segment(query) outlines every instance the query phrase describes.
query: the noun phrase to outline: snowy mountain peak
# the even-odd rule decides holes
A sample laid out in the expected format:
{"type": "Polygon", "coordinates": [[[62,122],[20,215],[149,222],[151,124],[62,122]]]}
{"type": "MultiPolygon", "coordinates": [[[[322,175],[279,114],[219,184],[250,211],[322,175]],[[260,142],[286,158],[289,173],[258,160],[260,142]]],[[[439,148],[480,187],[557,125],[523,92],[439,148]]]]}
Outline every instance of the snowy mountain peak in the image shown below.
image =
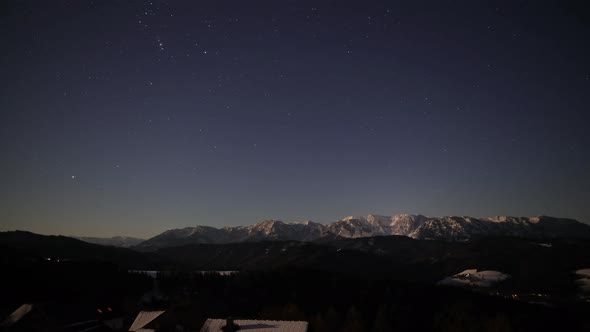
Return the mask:
{"type": "Polygon", "coordinates": [[[392,217],[386,216],[377,215],[369,214],[366,218],[366,220],[370,223],[375,225],[386,226],[390,225],[391,221],[392,221],[392,217]]]}
{"type": "Polygon", "coordinates": [[[224,243],[250,241],[275,240],[312,241],[326,237],[337,237],[350,238],[399,235],[420,239],[466,240],[473,236],[512,236],[532,238],[576,237],[590,238],[590,226],[571,219],[562,219],[544,216],[538,217],[521,217],[499,216],[483,219],[464,216],[428,217],[421,215],[399,214],[392,217],[369,214],[368,216],[350,216],[328,224],[321,224],[310,221],[285,223],[279,220],[265,220],[249,226],[224,227],[220,229],[208,226],[200,226],[169,230],[140,244],[143,247],[158,247],[194,243],[224,243]]]}
{"type": "Polygon", "coordinates": [[[353,220],[357,220],[366,219],[366,217],[362,216],[348,216],[339,220],[342,221],[347,222],[353,220]]]}
{"type": "Polygon", "coordinates": [[[304,225],[308,226],[313,225],[321,225],[318,223],[316,223],[310,220],[306,220],[304,221],[300,221],[290,222],[286,224],[293,225],[304,225]]]}
{"type": "Polygon", "coordinates": [[[286,226],[284,225],[286,224],[279,220],[265,220],[254,225],[249,229],[249,233],[253,234],[258,232],[262,232],[266,235],[270,235],[276,230],[280,229],[280,228],[286,226]]]}

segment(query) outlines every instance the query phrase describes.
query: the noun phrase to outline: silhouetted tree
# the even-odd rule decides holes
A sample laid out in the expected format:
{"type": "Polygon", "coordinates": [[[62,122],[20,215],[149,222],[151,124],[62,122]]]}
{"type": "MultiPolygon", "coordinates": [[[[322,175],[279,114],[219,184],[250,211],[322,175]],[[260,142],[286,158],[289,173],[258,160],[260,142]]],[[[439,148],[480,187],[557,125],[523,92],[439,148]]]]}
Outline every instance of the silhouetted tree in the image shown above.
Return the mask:
{"type": "Polygon", "coordinates": [[[299,308],[295,303],[290,302],[283,308],[281,318],[284,320],[299,321],[306,320],[306,316],[305,315],[299,308]]]}
{"type": "Polygon", "coordinates": [[[487,321],[484,325],[483,331],[488,332],[509,332],[513,330],[509,319],[508,319],[507,315],[503,313],[499,313],[493,318],[487,321]]]}
{"type": "Polygon", "coordinates": [[[392,313],[389,306],[385,304],[380,305],[375,318],[373,325],[373,332],[384,332],[391,331],[393,323],[392,317],[392,313]]]}
{"type": "Polygon", "coordinates": [[[351,305],[348,310],[345,318],[344,325],[340,331],[347,332],[360,332],[365,331],[360,313],[353,304],[351,305]]]}
{"type": "Polygon", "coordinates": [[[342,323],[342,318],[340,314],[338,313],[333,305],[330,305],[325,315],[324,314],[326,324],[329,328],[330,331],[338,331],[342,323]]]}
{"type": "Polygon", "coordinates": [[[325,320],[322,315],[322,314],[318,313],[314,315],[313,315],[309,323],[310,323],[311,331],[314,332],[327,332],[331,331],[330,328],[325,320]]]}
{"type": "Polygon", "coordinates": [[[433,330],[442,332],[463,331],[474,331],[478,330],[476,326],[476,321],[474,321],[470,310],[470,304],[463,302],[455,303],[443,309],[442,311],[435,314],[434,325],[433,330]]]}

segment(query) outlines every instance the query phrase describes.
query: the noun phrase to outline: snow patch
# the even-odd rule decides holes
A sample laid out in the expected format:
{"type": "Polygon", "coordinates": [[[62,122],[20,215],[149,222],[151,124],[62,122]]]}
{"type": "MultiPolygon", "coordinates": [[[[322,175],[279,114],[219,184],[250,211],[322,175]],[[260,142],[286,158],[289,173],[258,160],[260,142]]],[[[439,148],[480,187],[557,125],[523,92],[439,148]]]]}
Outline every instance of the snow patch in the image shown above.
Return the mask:
{"type": "Polygon", "coordinates": [[[582,269],[575,271],[576,275],[583,277],[581,278],[580,278],[576,280],[576,284],[579,286],[582,293],[586,294],[590,294],[590,268],[584,268],[586,269],[582,269]]]}
{"type": "Polygon", "coordinates": [[[489,270],[479,271],[476,269],[468,269],[464,271],[452,276],[445,278],[437,283],[437,285],[449,286],[472,287],[490,287],[494,285],[499,282],[503,281],[511,277],[510,275],[497,271],[493,271],[489,270]]]}

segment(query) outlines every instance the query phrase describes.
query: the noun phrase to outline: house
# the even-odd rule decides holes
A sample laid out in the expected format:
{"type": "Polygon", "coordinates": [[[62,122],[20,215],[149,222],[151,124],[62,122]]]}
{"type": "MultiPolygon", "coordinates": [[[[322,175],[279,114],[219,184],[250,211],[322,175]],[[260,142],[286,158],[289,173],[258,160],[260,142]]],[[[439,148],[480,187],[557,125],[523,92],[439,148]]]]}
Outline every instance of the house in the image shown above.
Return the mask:
{"type": "Polygon", "coordinates": [[[107,326],[96,320],[90,320],[86,321],[82,321],[62,326],[55,330],[62,332],[85,332],[89,331],[98,332],[110,332],[113,330],[107,326]]]}
{"type": "Polygon", "coordinates": [[[164,311],[140,311],[129,329],[130,332],[153,332],[157,331],[160,326],[160,322],[158,322],[159,318],[166,312],[164,311]]]}
{"type": "Polygon", "coordinates": [[[19,307],[13,312],[1,323],[0,322],[0,327],[9,327],[14,325],[22,319],[33,310],[33,305],[31,304],[23,304],[19,307]]]}
{"type": "Polygon", "coordinates": [[[53,314],[62,315],[65,311],[67,314],[67,321],[62,321],[62,325],[57,330],[61,332],[84,332],[91,331],[95,332],[119,330],[123,329],[124,321],[124,316],[115,309],[108,306],[103,306],[96,308],[83,305],[76,308],[67,306],[62,308],[53,314]]]}
{"type": "Polygon", "coordinates": [[[54,301],[45,303],[25,304],[21,305],[4,320],[0,322],[0,331],[54,331],[67,332],[90,331],[96,332],[105,331],[122,330],[124,323],[124,315],[118,312],[118,310],[107,305],[99,307],[74,303],[67,304],[54,301]]]}
{"type": "Polygon", "coordinates": [[[43,331],[50,330],[55,327],[55,322],[50,318],[42,307],[42,305],[25,303],[21,305],[9,315],[4,320],[0,322],[0,331],[43,331]]]}
{"type": "Polygon", "coordinates": [[[124,323],[124,316],[116,310],[110,307],[106,306],[106,307],[97,308],[97,312],[99,313],[98,320],[104,325],[113,330],[122,330],[124,323]]]}
{"type": "Polygon", "coordinates": [[[259,320],[244,320],[222,319],[214,319],[208,318],[199,332],[219,332],[239,331],[241,330],[249,332],[306,332],[308,328],[308,322],[302,321],[281,321],[259,320]]]}

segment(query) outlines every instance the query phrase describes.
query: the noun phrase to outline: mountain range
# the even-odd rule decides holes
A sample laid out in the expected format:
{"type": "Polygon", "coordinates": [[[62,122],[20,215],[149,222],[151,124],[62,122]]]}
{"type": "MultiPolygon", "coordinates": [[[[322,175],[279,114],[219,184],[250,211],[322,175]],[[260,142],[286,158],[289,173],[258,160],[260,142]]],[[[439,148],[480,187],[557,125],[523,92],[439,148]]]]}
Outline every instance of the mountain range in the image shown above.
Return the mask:
{"type": "Polygon", "coordinates": [[[72,236],[72,237],[85,242],[89,243],[102,245],[106,246],[125,247],[131,247],[139,244],[145,240],[138,238],[123,236],[118,236],[102,238],[103,237],[82,237],[72,236]]]}
{"type": "Polygon", "coordinates": [[[170,247],[191,244],[220,244],[268,240],[283,241],[318,241],[342,238],[355,238],[398,235],[418,239],[457,241],[468,240],[474,236],[511,236],[524,238],[545,239],[568,237],[583,238],[590,238],[590,226],[575,220],[545,216],[533,217],[518,217],[502,216],[486,218],[460,217],[456,216],[442,217],[429,217],[422,215],[403,214],[392,216],[371,215],[365,216],[350,216],[329,224],[322,224],[310,221],[284,223],[279,220],[266,220],[250,226],[240,226],[217,228],[209,226],[200,226],[169,230],[138,244],[135,248],[142,249],[170,247]]]}

